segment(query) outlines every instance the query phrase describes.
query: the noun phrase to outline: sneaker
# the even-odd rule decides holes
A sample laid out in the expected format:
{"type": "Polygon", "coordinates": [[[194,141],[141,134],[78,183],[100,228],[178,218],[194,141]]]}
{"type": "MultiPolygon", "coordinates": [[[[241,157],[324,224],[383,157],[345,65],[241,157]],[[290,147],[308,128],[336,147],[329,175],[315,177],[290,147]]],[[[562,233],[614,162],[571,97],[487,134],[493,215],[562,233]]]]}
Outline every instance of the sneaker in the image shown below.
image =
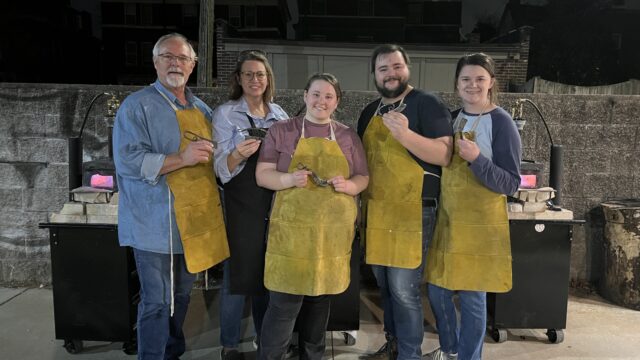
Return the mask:
{"type": "Polygon", "coordinates": [[[444,352],[439,348],[438,348],[433,351],[429,353],[423,355],[422,358],[424,360],[457,360],[458,356],[457,354],[449,354],[444,352]]]}
{"type": "Polygon", "coordinates": [[[223,348],[221,349],[220,358],[222,360],[244,360],[244,354],[240,352],[236,349],[232,349],[226,350],[223,348]]]}
{"type": "Polygon", "coordinates": [[[376,351],[376,352],[359,356],[359,359],[364,360],[395,360],[398,354],[397,345],[397,340],[394,338],[388,340],[383,344],[381,348],[376,351]]]}

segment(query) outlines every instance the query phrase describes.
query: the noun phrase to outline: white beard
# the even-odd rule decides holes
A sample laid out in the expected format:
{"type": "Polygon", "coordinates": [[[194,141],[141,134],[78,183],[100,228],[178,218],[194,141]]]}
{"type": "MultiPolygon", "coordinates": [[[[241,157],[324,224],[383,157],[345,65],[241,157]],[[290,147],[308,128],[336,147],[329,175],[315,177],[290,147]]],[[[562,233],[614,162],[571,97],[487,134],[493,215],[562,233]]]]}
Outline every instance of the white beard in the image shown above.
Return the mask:
{"type": "Polygon", "coordinates": [[[173,74],[169,74],[166,78],[167,83],[172,87],[176,88],[184,86],[186,84],[186,80],[184,76],[183,75],[173,74]]]}

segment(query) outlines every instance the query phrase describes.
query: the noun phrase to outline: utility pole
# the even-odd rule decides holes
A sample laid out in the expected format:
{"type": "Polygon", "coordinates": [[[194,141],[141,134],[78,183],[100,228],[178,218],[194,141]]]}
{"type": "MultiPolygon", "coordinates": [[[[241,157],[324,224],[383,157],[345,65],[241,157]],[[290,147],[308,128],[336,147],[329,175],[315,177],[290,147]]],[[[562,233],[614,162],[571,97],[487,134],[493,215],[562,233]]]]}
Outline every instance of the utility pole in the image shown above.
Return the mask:
{"type": "Polygon", "coordinates": [[[212,64],[217,60],[214,57],[214,43],[215,39],[214,34],[214,0],[200,0],[199,33],[199,43],[198,70],[197,87],[213,87],[213,68],[212,64]]]}

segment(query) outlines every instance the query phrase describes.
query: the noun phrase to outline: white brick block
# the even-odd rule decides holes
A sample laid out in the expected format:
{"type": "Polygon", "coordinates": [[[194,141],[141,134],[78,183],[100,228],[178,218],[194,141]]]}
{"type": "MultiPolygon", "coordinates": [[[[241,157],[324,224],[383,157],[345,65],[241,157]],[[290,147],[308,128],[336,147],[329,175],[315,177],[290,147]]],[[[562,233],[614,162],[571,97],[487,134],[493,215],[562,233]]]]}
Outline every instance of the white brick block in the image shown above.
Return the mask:
{"type": "Polygon", "coordinates": [[[118,212],[118,205],[108,204],[86,204],[86,215],[97,215],[104,216],[102,215],[113,216],[117,216],[118,212]]]}
{"type": "Polygon", "coordinates": [[[62,209],[59,213],[59,214],[64,215],[84,215],[85,213],[84,203],[73,202],[69,202],[64,204],[62,209]]]}

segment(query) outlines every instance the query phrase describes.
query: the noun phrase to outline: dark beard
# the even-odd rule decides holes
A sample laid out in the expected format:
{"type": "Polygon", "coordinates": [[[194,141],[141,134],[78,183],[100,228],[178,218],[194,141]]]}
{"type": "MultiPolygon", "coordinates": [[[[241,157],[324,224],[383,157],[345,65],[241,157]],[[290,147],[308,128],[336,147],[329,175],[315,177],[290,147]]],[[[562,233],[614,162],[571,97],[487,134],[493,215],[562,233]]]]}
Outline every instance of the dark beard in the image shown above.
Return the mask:
{"type": "Polygon", "coordinates": [[[385,98],[391,99],[395,98],[399,96],[407,89],[408,85],[408,81],[403,81],[399,79],[400,82],[398,87],[394,90],[390,90],[383,87],[385,86],[380,86],[376,80],[375,82],[374,80],[377,91],[385,98]]]}

